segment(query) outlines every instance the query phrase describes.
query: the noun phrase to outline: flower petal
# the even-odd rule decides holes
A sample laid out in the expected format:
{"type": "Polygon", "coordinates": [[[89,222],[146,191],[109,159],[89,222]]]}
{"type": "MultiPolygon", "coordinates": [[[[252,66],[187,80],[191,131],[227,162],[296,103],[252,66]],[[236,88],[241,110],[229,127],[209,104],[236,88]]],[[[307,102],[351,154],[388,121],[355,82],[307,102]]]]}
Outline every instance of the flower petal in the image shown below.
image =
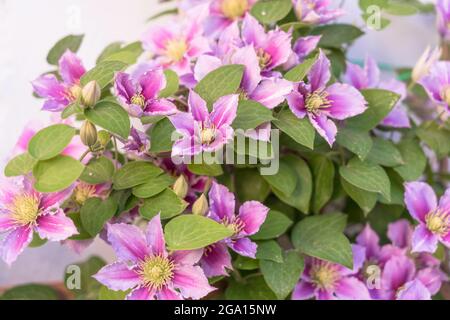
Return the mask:
{"type": "Polygon", "coordinates": [[[404,200],[407,208],[411,216],[415,219],[420,222],[425,222],[425,216],[437,207],[437,199],[436,195],[434,191],[428,184],[421,182],[410,182],[405,184],[405,191],[404,200]]]}
{"type": "Polygon", "coordinates": [[[85,73],[86,71],[81,61],[76,55],[76,54],[69,50],[66,51],[61,57],[59,61],[59,72],[65,84],[70,86],[74,85],[79,84],[81,78],[85,73]]]}
{"type": "Polygon", "coordinates": [[[211,121],[215,124],[216,128],[219,128],[223,126],[230,126],[234,120],[236,116],[239,96],[236,93],[231,95],[227,95],[220,98],[213,104],[213,109],[210,116],[211,121]]]}
{"type": "Polygon", "coordinates": [[[405,284],[403,288],[401,288],[397,294],[397,299],[395,300],[431,300],[431,296],[430,293],[426,287],[418,280],[414,280],[405,284]]]}
{"type": "Polygon", "coordinates": [[[148,100],[157,98],[159,92],[166,87],[166,79],[162,69],[155,69],[157,70],[152,70],[145,73],[139,78],[139,83],[142,89],[142,95],[148,100]]]}
{"type": "Polygon", "coordinates": [[[23,226],[12,230],[12,231],[7,234],[0,245],[0,256],[4,261],[4,262],[10,266],[24,250],[32,240],[33,236],[33,230],[28,226],[23,226]]]}
{"type": "Polygon", "coordinates": [[[231,258],[227,246],[223,243],[218,243],[208,246],[204,251],[203,257],[201,259],[200,264],[206,276],[209,277],[222,276],[220,275],[227,276],[228,274],[227,269],[232,269],[231,258]]]}
{"type": "Polygon", "coordinates": [[[353,87],[346,84],[335,83],[326,89],[328,94],[327,98],[330,102],[331,106],[325,110],[329,115],[331,117],[339,120],[343,120],[360,114],[364,112],[367,108],[367,103],[365,99],[359,91],[353,87]]]}
{"type": "Polygon", "coordinates": [[[306,111],[304,96],[300,93],[297,91],[292,91],[287,97],[287,101],[290,109],[297,117],[302,119],[303,118],[307,115],[307,109],[306,111]]]}
{"type": "Polygon", "coordinates": [[[367,224],[361,233],[357,236],[356,240],[357,244],[361,245],[361,246],[365,247],[366,251],[366,258],[369,259],[377,257],[379,254],[380,248],[379,241],[379,237],[370,226],[371,225],[367,224]]]}
{"type": "Polygon", "coordinates": [[[17,226],[17,225],[14,219],[8,214],[4,214],[0,213],[0,233],[4,233],[17,226]]]}
{"type": "Polygon", "coordinates": [[[416,279],[420,280],[424,286],[425,285],[429,292],[433,295],[437,294],[439,291],[441,287],[442,283],[448,281],[448,278],[446,274],[438,268],[427,268],[420,270],[417,272],[416,279]]]}
{"type": "Polygon", "coordinates": [[[237,253],[243,256],[248,257],[255,259],[256,257],[257,248],[257,244],[252,241],[248,238],[239,238],[241,239],[231,240],[227,240],[228,246],[237,253]]]}
{"type": "Polygon", "coordinates": [[[370,294],[366,286],[361,281],[354,277],[348,277],[342,279],[339,281],[335,290],[335,294],[339,300],[371,300],[370,294]]]}
{"type": "Polygon", "coordinates": [[[129,268],[125,263],[117,262],[106,266],[99,270],[93,277],[102,284],[110,289],[115,290],[120,290],[125,291],[129,289],[137,287],[140,283],[140,278],[138,274],[134,271],[129,268]]]}
{"type": "Polygon", "coordinates": [[[182,298],[179,293],[172,289],[167,287],[162,287],[157,293],[158,300],[182,300],[182,298]]]}
{"type": "Polygon", "coordinates": [[[382,277],[381,281],[383,290],[396,291],[405,284],[409,281],[413,279],[416,269],[413,261],[405,256],[395,256],[386,262],[386,263],[382,272],[382,277]]]}
{"type": "Polygon", "coordinates": [[[171,115],[176,113],[178,111],[176,106],[172,102],[167,99],[157,99],[159,100],[155,100],[148,103],[143,111],[143,114],[147,116],[171,115]]]}
{"type": "Polygon", "coordinates": [[[146,256],[151,252],[147,245],[145,237],[143,233],[137,226],[121,223],[119,224],[109,224],[107,228],[107,237],[120,261],[131,261],[136,262],[144,260],[146,256]]]}
{"type": "Polygon", "coordinates": [[[247,235],[252,235],[258,232],[261,226],[264,222],[268,214],[269,208],[257,201],[247,201],[240,207],[239,212],[238,218],[244,223],[244,227],[242,233],[242,234],[247,235]]]}
{"type": "Polygon", "coordinates": [[[191,90],[189,94],[188,101],[189,108],[194,120],[201,122],[207,121],[208,117],[209,119],[209,114],[208,109],[206,103],[195,91],[191,90]]]}
{"type": "Polygon", "coordinates": [[[65,86],[60,83],[54,74],[46,74],[37,78],[36,80],[32,81],[32,85],[35,93],[39,96],[43,98],[52,98],[58,100],[66,100],[66,90],[65,86]]]}
{"type": "Polygon", "coordinates": [[[173,283],[174,287],[180,291],[181,295],[185,298],[189,298],[198,299],[202,298],[211,292],[215,290],[215,288],[209,285],[208,280],[204,274],[202,269],[198,266],[191,266],[183,265],[175,270],[173,279],[173,283]]]}
{"type": "Polygon", "coordinates": [[[128,296],[127,294],[126,300],[154,300],[155,290],[150,289],[146,287],[141,287],[136,289],[134,289],[128,296]]]}
{"type": "Polygon", "coordinates": [[[259,63],[259,59],[255,51],[254,47],[250,45],[236,50],[231,57],[231,63],[235,64],[239,64],[244,66],[244,72],[243,77],[241,83],[241,88],[247,93],[252,93],[260,82],[262,78],[261,77],[261,69],[259,63]]]}
{"type": "Polygon", "coordinates": [[[250,95],[250,98],[262,104],[271,110],[281,104],[292,91],[293,87],[292,83],[286,80],[282,79],[273,78],[269,78],[263,80],[250,95]]]}
{"type": "Polygon", "coordinates": [[[315,289],[313,285],[311,283],[301,280],[301,281],[297,283],[292,294],[292,300],[308,300],[314,297],[314,293],[315,289]]]}
{"type": "Polygon", "coordinates": [[[311,86],[311,91],[314,92],[318,90],[324,89],[326,85],[329,81],[331,77],[330,68],[331,65],[329,60],[323,52],[321,49],[317,60],[309,72],[308,76],[309,82],[311,86]]]}
{"type": "Polygon", "coordinates": [[[393,245],[402,248],[407,248],[411,242],[412,235],[413,231],[411,225],[408,220],[402,219],[388,225],[388,229],[387,236],[391,241],[393,245]]]}
{"type": "Polygon", "coordinates": [[[193,265],[199,262],[202,257],[204,249],[199,249],[197,250],[186,250],[176,251],[171,254],[172,260],[178,264],[185,265],[193,265]]]}
{"type": "Polygon", "coordinates": [[[167,252],[165,246],[165,242],[162,225],[161,226],[160,214],[158,214],[150,220],[147,226],[146,232],[146,236],[147,244],[149,245],[153,255],[158,255],[167,256],[167,252]]]}
{"type": "Polygon", "coordinates": [[[130,103],[131,99],[136,93],[136,87],[133,83],[129,74],[122,72],[118,72],[115,77],[114,87],[115,89],[115,94],[121,98],[124,103],[130,103]]]}
{"type": "Polygon", "coordinates": [[[54,214],[49,214],[41,215],[37,220],[37,231],[39,235],[42,239],[48,239],[52,241],[59,241],[64,240],[68,238],[73,235],[78,234],[77,228],[75,226],[73,222],[70,218],[66,217],[62,209],[59,209],[58,213],[54,214]]]}
{"type": "Polygon", "coordinates": [[[213,181],[211,188],[209,192],[210,210],[221,220],[225,218],[230,219],[234,217],[235,213],[235,197],[233,193],[228,190],[228,188],[213,181]]]}
{"type": "Polygon", "coordinates": [[[429,231],[425,225],[422,224],[417,226],[413,233],[412,240],[412,252],[423,252],[434,253],[437,249],[438,242],[439,238],[430,231],[429,231]]]}
{"type": "Polygon", "coordinates": [[[320,114],[316,116],[311,114],[308,114],[311,123],[317,131],[327,142],[330,146],[331,147],[334,143],[336,136],[337,132],[337,128],[333,121],[327,118],[327,116],[323,114],[320,114]]]}

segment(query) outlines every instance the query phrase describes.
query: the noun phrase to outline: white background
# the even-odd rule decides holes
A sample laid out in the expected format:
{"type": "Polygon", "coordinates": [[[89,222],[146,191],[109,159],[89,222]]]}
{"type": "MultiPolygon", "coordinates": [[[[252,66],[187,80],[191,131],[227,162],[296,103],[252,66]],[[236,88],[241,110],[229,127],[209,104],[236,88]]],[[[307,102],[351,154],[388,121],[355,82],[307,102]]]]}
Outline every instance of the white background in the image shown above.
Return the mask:
{"type": "MultiPolygon", "coordinates": [[[[5,160],[24,126],[32,119],[45,119],[48,115],[40,111],[41,101],[32,98],[30,81],[49,69],[45,59],[49,48],[60,38],[70,33],[86,33],[84,42],[79,53],[88,69],[92,67],[97,56],[106,45],[117,40],[129,42],[137,40],[148,26],[145,22],[148,17],[173,5],[169,4],[161,5],[155,0],[0,0],[0,170],[4,167],[5,160]]],[[[437,41],[433,16],[394,18],[391,27],[381,32],[369,31],[363,39],[357,41],[348,55],[352,58],[363,58],[368,52],[381,62],[401,66],[412,66],[428,43],[434,45],[437,41]]],[[[114,256],[110,248],[98,241],[80,257],[58,244],[48,244],[42,248],[26,250],[10,269],[0,260],[0,287],[13,284],[24,283],[32,281],[41,282],[62,281],[65,265],[96,253],[109,260],[114,256]]],[[[344,6],[350,14],[342,20],[362,26],[356,0],[346,0],[344,6]]]]}

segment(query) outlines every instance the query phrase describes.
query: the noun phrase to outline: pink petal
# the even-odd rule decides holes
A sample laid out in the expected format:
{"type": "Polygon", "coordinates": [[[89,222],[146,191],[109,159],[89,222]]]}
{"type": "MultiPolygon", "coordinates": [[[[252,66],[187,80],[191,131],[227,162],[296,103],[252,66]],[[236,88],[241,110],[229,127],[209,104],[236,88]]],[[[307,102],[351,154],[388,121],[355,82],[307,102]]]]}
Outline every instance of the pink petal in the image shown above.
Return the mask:
{"type": "Polygon", "coordinates": [[[202,298],[211,292],[215,290],[215,288],[209,285],[208,280],[204,274],[202,269],[198,266],[191,266],[183,265],[175,270],[173,280],[173,284],[176,289],[180,290],[181,295],[185,298],[199,299],[202,298]]]}
{"type": "Polygon", "coordinates": [[[356,240],[357,244],[358,244],[365,247],[366,251],[366,255],[368,259],[373,258],[378,256],[380,250],[379,239],[379,238],[375,231],[371,228],[369,224],[367,224],[361,233],[357,236],[356,240]]]}
{"type": "Polygon", "coordinates": [[[158,69],[150,71],[143,74],[139,79],[139,83],[142,89],[142,93],[146,99],[150,100],[156,98],[159,92],[166,87],[166,79],[162,69],[158,69]]]}
{"type": "Polygon", "coordinates": [[[66,217],[61,208],[57,214],[47,214],[39,216],[37,220],[37,231],[39,235],[42,239],[48,239],[52,241],[59,241],[64,240],[68,238],[73,235],[78,234],[77,228],[75,226],[73,222],[70,218],[66,217]]]}
{"type": "Polygon", "coordinates": [[[211,188],[209,192],[209,200],[210,210],[220,219],[228,218],[229,219],[233,218],[235,213],[235,198],[234,194],[229,191],[228,188],[213,181],[211,188]]]}
{"type": "Polygon", "coordinates": [[[45,74],[36,79],[37,80],[32,81],[32,85],[34,90],[37,95],[43,98],[51,98],[59,100],[63,100],[66,99],[66,87],[59,82],[55,75],[51,74],[45,74]]]}
{"type": "Polygon", "coordinates": [[[129,289],[133,288],[139,285],[140,281],[140,276],[134,271],[129,268],[125,263],[118,262],[106,266],[99,270],[99,272],[93,276],[94,278],[102,284],[113,290],[120,290],[125,291],[129,289]]]}
{"type": "Polygon", "coordinates": [[[152,28],[147,31],[142,37],[142,40],[144,48],[145,49],[157,54],[162,54],[164,53],[167,41],[171,40],[175,37],[171,31],[164,27],[160,26],[152,26],[152,28]]]}
{"type": "MultiPolygon", "coordinates": [[[[43,194],[41,199],[40,206],[41,208],[45,209],[61,203],[67,199],[71,194],[73,190],[73,186],[68,188],[62,191],[53,193],[49,193],[43,194]]],[[[70,153],[66,153],[67,156],[70,153]]]]}
{"type": "Polygon", "coordinates": [[[393,245],[402,248],[408,247],[411,241],[413,231],[411,225],[408,220],[402,219],[388,225],[388,229],[387,236],[391,241],[393,245]]]}
{"type": "Polygon", "coordinates": [[[159,300],[182,300],[182,298],[179,293],[174,290],[167,287],[163,287],[162,289],[157,292],[157,296],[159,300]]]}
{"type": "Polygon", "coordinates": [[[194,74],[195,80],[199,81],[203,79],[207,74],[218,68],[222,66],[222,61],[218,58],[214,56],[208,55],[203,55],[198,58],[196,63],[194,67],[194,74]]]}
{"type": "Polygon", "coordinates": [[[245,235],[252,235],[258,232],[261,226],[264,222],[267,216],[269,208],[257,201],[247,201],[240,207],[239,212],[238,218],[244,222],[244,228],[242,233],[245,235]]]}
{"type": "Polygon", "coordinates": [[[263,26],[259,24],[257,20],[250,14],[246,14],[243,20],[242,27],[242,37],[246,44],[251,44],[255,47],[262,47],[266,39],[266,34],[263,26]]]}
{"type": "Polygon", "coordinates": [[[6,232],[11,229],[17,226],[17,225],[14,219],[7,214],[4,214],[0,213],[0,233],[6,232]]]}
{"type": "Polygon", "coordinates": [[[442,210],[450,213],[450,189],[449,187],[441,198],[440,197],[439,204],[439,208],[442,210]]]}
{"type": "Polygon", "coordinates": [[[428,230],[426,226],[421,224],[417,226],[413,233],[412,240],[412,252],[423,252],[434,253],[437,249],[439,237],[434,234],[428,230]]]}
{"type": "Polygon", "coordinates": [[[344,77],[345,82],[351,85],[359,90],[365,89],[369,87],[368,82],[367,75],[365,72],[359,65],[351,63],[347,63],[347,68],[344,77]]]}
{"type": "Polygon", "coordinates": [[[212,122],[216,125],[216,128],[219,128],[223,126],[230,126],[234,120],[236,116],[239,96],[236,93],[231,95],[223,96],[216,101],[213,105],[213,110],[210,117],[212,122]]]}
{"type": "Polygon", "coordinates": [[[426,269],[419,270],[416,276],[416,279],[420,280],[422,283],[428,290],[432,295],[434,295],[438,293],[441,287],[442,283],[448,281],[448,278],[446,274],[438,268],[424,268],[426,269]]]}
{"type": "Polygon", "coordinates": [[[23,226],[15,229],[8,233],[3,240],[0,246],[0,256],[4,261],[4,262],[10,266],[24,250],[32,240],[33,236],[33,230],[28,226],[23,226]]]}
{"type": "Polygon", "coordinates": [[[292,91],[287,97],[287,101],[290,109],[297,117],[302,119],[303,118],[307,115],[307,111],[305,107],[305,103],[303,95],[301,94],[297,91],[292,91]]]}
{"type": "Polygon", "coordinates": [[[171,257],[175,263],[182,265],[193,265],[199,262],[202,257],[203,253],[203,249],[199,249],[197,250],[186,250],[176,251],[171,254],[171,257]]]}
{"type": "Polygon", "coordinates": [[[296,286],[292,294],[292,300],[308,300],[314,297],[315,292],[315,288],[314,287],[311,283],[301,280],[296,286]]]}
{"type": "Polygon", "coordinates": [[[320,114],[316,116],[311,114],[308,114],[311,123],[317,131],[327,142],[330,146],[331,148],[334,143],[337,132],[337,128],[333,121],[327,118],[325,114],[320,114]]]}
{"type": "Polygon", "coordinates": [[[128,300],[154,300],[155,290],[152,290],[146,287],[143,287],[135,289],[125,298],[128,300]]]}
{"type": "Polygon", "coordinates": [[[371,300],[371,298],[368,290],[364,283],[354,277],[347,277],[349,278],[344,278],[339,281],[335,290],[336,297],[340,300],[371,300]]]}
{"type": "Polygon", "coordinates": [[[158,255],[167,256],[165,245],[165,241],[162,227],[160,217],[160,213],[150,220],[147,226],[146,235],[147,244],[150,246],[153,255],[158,255]]]}
{"type": "Polygon", "coordinates": [[[262,81],[250,95],[250,98],[254,100],[259,102],[271,110],[281,104],[292,91],[293,87],[292,83],[288,81],[283,79],[270,78],[262,81]]]}
{"type": "Polygon", "coordinates": [[[231,63],[235,64],[239,64],[244,66],[244,73],[243,78],[241,83],[241,87],[244,91],[248,93],[252,93],[260,82],[262,78],[261,77],[261,69],[259,65],[259,59],[257,55],[253,46],[246,46],[236,50],[231,57],[231,63]]]}
{"type": "Polygon", "coordinates": [[[131,261],[136,262],[140,261],[145,260],[145,257],[149,255],[150,251],[147,245],[145,237],[142,231],[138,227],[131,225],[121,223],[119,224],[109,224],[107,228],[108,236],[108,240],[111,244],[116,254],[121,261],[131,261]]]}
{"type": "Polygon", "coordinates": [[[206,121],[209,117],[209,114],[207,106],[205,101],[194,91],[190,91],[188,99],[188,103],[190,111],[192,114],[193,118],[197,121],[202,122],[206,121]]]}
{"type": "Polygon", "coordinates": [[[74,53],[69,50],[67,50],[61,57],[59,61],[59,72],[65,84],[72,85],[79,84],[80,79],[84,75],[86,71],[81,61],[74,53]]]}
{"type": "Polygon", "coordinates": [[[176,106],[172,102],[167,99],[160,99],[152,101],[145,107],[145,109],[143,113],[148,116],[169,115],[175,114],[178,111],[176,106]]]}
{"type": "Polygon", "coordinates": [[[413,218],[420,222],[425,222],[425,216],[437,207],[437,200],[436,195],[434,191],[428,184],[421,182],[410,182],[405,184],[405,193],[404,198],[406,206],[409,212],[413,218]]]}
{"type": "Polygon", "coordinates": [[[382,272],[382,277],[381,281],[383,290],[389,290],[396,291],[405,284],[409,281],[412,280],[416,271],[414,263],[412,260],[405,256],[395,256],[386,263],[382,272]]]}
{"type": "Polygon", "coordinates": [[[368,84],[368,88],[373,88],[377,86],[379,82],[380,78],[380,70],[377,63],[372,57],[368,56],[367,55],[365,62],[365,66],[364,70],[367,76],[368,84]]]}
{"type": "Polygon", "coordinates": [[[211,245],[205,249],[204,254],[200,262],[200,264],[206,276],[209,277],[222,276],[220,275],[227,276],[228,274],[227,269],[232,269],[231,258],[227,246],[223,243],[217,243],[212,245],[211,245]]]}
{"type": "Polygon", "coordinates": [[[179,133],[185,136],[193,136],[194,134],[194,119],[191,113],[183,112],[181,112],[176,114],[169,117],[169,121],[170,120],[172,124],[179,133]]]}
{"type": "Polygon", "coordinates": [[[227,242],[229,246],[229,247],[237,253],[243,256],[248,257],[255,259],[256,257],[257,247],[256,243],[252,242],[249,238],[242,238],[234,240],[228,241],[227,242]]]}
{"type": "Polygon", "coordinates": [[[367,108],[367,103],[365,99],[360,92],[353,87],[348,85],[344,84],[335,83],[326,89],[328,96],[327,98],[331,103],[330,107],[325,110],[331,117],[339,120],[343,120],[360,114],[364,112],[367,108]]]}
{"type": "Polygon", "coordinates": [[[395,300],[431,300],[431,296],[430,293],[426,287],[418,280],[414,280],[405,284],[403,288],[397,293],[397,299],[395,300]]]}
{"type": "Polygon", "coordinates": [[[329,60],[321,49],[319,56],[317,60],[311,69],[308,75],[309,82],[311,86],[311,91],[313,92],[319,90],[324,89],[326,85],[329,81],[331,77],[330,68],[331,65],[329,60]]]}

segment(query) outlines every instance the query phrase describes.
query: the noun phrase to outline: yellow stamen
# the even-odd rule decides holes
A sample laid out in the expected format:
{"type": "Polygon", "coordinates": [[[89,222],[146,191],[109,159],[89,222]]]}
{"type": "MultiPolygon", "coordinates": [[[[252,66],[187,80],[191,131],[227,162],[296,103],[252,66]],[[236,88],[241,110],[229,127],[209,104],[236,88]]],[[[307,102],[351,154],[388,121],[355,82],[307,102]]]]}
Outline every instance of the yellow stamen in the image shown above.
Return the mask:
{"type": "Polygon", "coordinates": [[[334,265],[328,262],[324,261],[318,261],[313,264],[310,274],[312,282],[319,288],[325,290],[329,290],[333,289],[336,283],[339,278],[339,274],[334,265]]]}
{"type": "Polygon", "coordinates": [[[24,194],[22,195],[16,196],[13,202],[9,208],[12,212],[12,217],[18,224],[22,225],[26,225],[33,224],[36,220],[39,214],[39,209],[40,199],[35,196],[28,194],[24,194]]]}
{"type": "Polygon", "coordinates": [[[318,114],[321,108],[322,109],[328,108],[330,105],[330,101],[327,99],[328,93],[324,91],[320,92],[315,92],[311,94],[308,95],[306,99],[306,108],[309,113],[318,114]]]}
{"type": "Polygon", "coordinates": [[[204,144],[208,145],[215,141],[217,131],[215,127],[214,126],[210,127],[204,126],[201,130],[201,143],[204,144]]]}
{"type": "Polygon", "coordinates": [[[138,273],[141,277],[143,284],[147,287],[156,289],[160,289],[171,281],[173,277],[173,273],[175,266],[173,262],[167,258],[162,256],[155,256],[153,257],[149,257],[144,261],[140,264],[138,273]]]}
{"type": "Polygon", "coordinates": [[[438,208],[438,209],[435,210],[429,213],[425,216],[425,220],[427,228],[433,233],[442,236],[447,234],[450,230],[450,215],[447,213],[443,211],[438,208]]]}
{"type": "Polygon", "coordinates": [[[131,99],[131,103],[137,105],[141,107],[144,107],[145,105],[145,97],[141,94],[135,94],[131,99]]]}
{"type": "Polygon", "coordinates": [[[225,17],[234,20],[238,18],[243,16],[247,11],[249,9],[249,5],[247,0],[223,0],[221,6],[221,10],[225,17]]]}
{"type": "Polygon", "coordinates": [[[78,184],[73,193],[73,198],[79,205],[83,205],[88,199],[94,197],[96,192],[96,189],[94,185],[84,184],[86,183],[81,183],[79,184],[78,184]]]}
{"type": "Polygon", "coordinates": [[[260,47],[257,51],[257,55],[259,59],[259,66],[263,69],[267,67],[270,64],[271,60],[271,56],[261,48],[260,47]]]}
{"type": "Polygon", "coordinates": [[[167,42],[165,46],[165,54],[171,61],[176,62],[180,61],[183,57],[187,50],[188,49],[186,41],[183,39],[172,39],[168,41],[167,42]]]}

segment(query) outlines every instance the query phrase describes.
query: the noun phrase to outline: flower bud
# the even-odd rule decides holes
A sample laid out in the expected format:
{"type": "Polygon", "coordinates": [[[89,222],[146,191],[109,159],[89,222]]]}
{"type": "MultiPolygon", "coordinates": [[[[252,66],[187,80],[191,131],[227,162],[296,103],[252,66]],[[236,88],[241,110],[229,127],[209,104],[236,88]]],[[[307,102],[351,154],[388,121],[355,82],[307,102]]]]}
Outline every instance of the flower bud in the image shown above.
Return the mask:
{"type": "Polygon", "coordinates": [[[85,121],[82,126],[80,130],[80,137],[83,144],[89,147],[90,147],[94,146],[97,141],[97,136],[98,138],[96,126],[91,123],[92,122],[86,121],[85,121]]]}
{"type": "Polygon", "coordinates": [[[173,189],[176,195],[182,199],[184,199],[186,196],[188,192],[188,185],[186,180],[184,176],[182,175],[180,175],[175,182],[173,186],[173,189]]]}
{"type": "Polygon", "coordinates": [[[206,215],[209,209],[208,202],[204,194],[202,194],[194,203],[192,207],[192,213],[196,215],[202,215],[202,216],[206,215]]]}
{"type": "Polygon", "coordinates": [[[101,94],[101,89],[97,81],[93,80],[92,80],[83,87],[81,95],[81,101],[84,106],[88,107],[92,107],[97,103],[100,98],[101,94]]]}
{"type": "Polygon", "coordinates": [[[111,138],[111,136],[108,132],[104,130],[100,130],[98,133],[98,140],[101,145],[101,146],[106,147],[106,146],[109,142],[111,138]]]}

